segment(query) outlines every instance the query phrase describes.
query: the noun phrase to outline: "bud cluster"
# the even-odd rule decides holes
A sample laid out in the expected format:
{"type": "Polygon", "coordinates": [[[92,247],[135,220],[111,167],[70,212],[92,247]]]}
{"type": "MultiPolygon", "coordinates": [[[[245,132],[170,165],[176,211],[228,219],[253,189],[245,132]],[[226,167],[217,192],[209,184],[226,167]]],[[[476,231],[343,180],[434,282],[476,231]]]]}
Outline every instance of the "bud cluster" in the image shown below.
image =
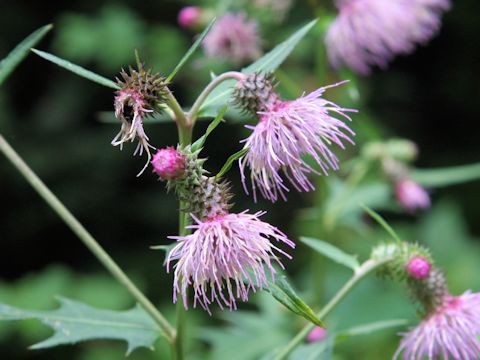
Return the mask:
{"type": "Polygon", "coordinates": [[[274,91],[276,86],[275,79],[273,73],[269,72],[270,73],[255,73],[245,76],[245,78],[237,82],[237,84],[233,92],[234,103],[241,108],[242,111],[255,115],[259,112],[266,111],[277,102],[278,97],[274,91]]]}

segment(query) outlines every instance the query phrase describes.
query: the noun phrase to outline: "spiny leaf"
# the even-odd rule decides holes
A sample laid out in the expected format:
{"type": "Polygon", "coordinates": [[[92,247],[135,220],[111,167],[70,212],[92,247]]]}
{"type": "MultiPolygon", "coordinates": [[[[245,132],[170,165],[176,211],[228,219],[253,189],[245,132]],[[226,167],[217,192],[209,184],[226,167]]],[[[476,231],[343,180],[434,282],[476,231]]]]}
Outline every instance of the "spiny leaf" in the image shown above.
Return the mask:
{"type": "Polygon", "coordinates": [[[140,346],[152,349],[154,343],[160,335],[160,330],[146,312],[139,305],[127,311],[114,311],[94,308],[80,302],[64,298],[59,298],[60,308],[49,311],[36,311],[24,310],[0,303],[0,320],[12,320],[37,319],[54,330],[54,334],[49,338],[30,347],[32,349],[41,349],[66,344],[74,344],[81,341],[100,339],[124,340],[128,343],[127,355],[140,346]]]}
{"type": "Polygon", "coordinates": [[[440,187],[458,184],[470,181],[479,180],[480,178],[480,163],[466,165],[432,169],[417,169],[413,171],[412,176],[413,179],[422,185],[428,187],[440,187]]]}
{"type": "Polygon", "coordinates": [[[226,104],[218,113],[216,117],[209,125],[204,135],[203,135],[196,141],[192,144],[191,148],[192,152],[194,152],[200,149],[204,146],[206,140],[209,135],[220,123],[222,121],[226,111],[227,111],[228,106],[226,104]]]}
{"type": "Polygon", "coordinates": [[[392,237],[394,239],[398,242],[402,242],[400,238],[389,224],[376,212],[372,209],[367,206],[362,204],[362,208],[379,224],[383,227],[385,231],[389,233],[392,237]]]}
{"type": "Polygon", "coordinates": [[[180,70],[193,54],[199,46],[205,37],[211,29],[216,20],[215,18],[214,18],[200,35],[194,43],[180,61],[170,75],[166,78],[166,82],[169,83],[177,73],[180,70]]]}
{"type": "Polygon", "coordinates": [[[321,254],[340,264],[350,268],[355,271],[360,265],[356,257],[356,256],[348,254],[344,252],[340,249],[336,247],[331,244],[326,242],[319,239],[307,237],[301,237],[300,240],[307,245],[321,254]]]}
{"type": "Polygon", "coordinates": [[[34,46],[52,29],[53,25],[49,24],[42,27],[38,29],[31,34],[27,37],[12,50],[0,63],[0,84],[2,84],[5,80],[21,61],[27,56],[30,49],[34,46]]]}
{"type": "Polygon", "coordinates": [[[249,150],[248,148],[244,148],[230,156],[219,172],[216,176],[216,178],[219,178],[225,175],[231,168],[234,162],[239,159],[246,154],[249,150]]]}
{"type": "Polygon", "coordinates": [[[266,290],[278,301],[282,304],[288,309],[294,313],[301,316],[315,324],[319,326],[324,327],[323,322],[317,317],[313,311],[296,293],[292,287],[289,283],[285,275],[281,275],[276,277],[274,281],[269,281],[269,286],[266,290]]]}
{"type": "Polygon", "coordinates": [[[35,49],[31,50],[41,57],[56,64],[57,65],[66,69],[80,76],[104,86],[115,89],[119,89],[119,86],[113,81],[84,68],[74,64],[66,60],[60,58],[52,54],[35,49]]]}
{"type": "MultiPolygon", "coordinates": [[[[298,30],[286,40],[278,45],[268,53],[241,71],[247,75],[256,72],[267,72],[274,71],[288,56],[299,42],[309,31],[315,24],[317,20],[313,20],[298,30]]],[[[231,90],[235,83],[234,79],[224,82],[216,88],[207,98],[200,109],[199,116],[214,116],[218,108],[219,108],[228,101],[231,95],[231,90]]]]}

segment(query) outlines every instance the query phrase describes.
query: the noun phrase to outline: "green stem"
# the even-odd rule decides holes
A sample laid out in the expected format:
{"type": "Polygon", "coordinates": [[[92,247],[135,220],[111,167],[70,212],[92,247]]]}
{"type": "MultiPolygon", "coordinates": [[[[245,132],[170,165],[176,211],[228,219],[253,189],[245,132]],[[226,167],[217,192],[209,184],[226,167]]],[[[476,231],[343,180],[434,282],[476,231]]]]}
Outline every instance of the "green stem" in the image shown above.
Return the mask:
{"type": "Polygon", "coordinates": [[[175,120],[177,124],[179,139],[180,144],[184,145],[190,143],[192,138],[192,133],[193,123],[185,113],[174,96],[170,90],[166,86],[166,102],[167,106],[171,109],[175,116],[175,120]]]}
{"type": "MultiPolygon", "coordinates": [[[[317,315],[317,317],[323,320],[340,302],[355,286],[358,283],[367,275],[380,266],[384,265],[387,262],[391,261],[391,257],[386,259],[376,260],[370,259],[363,263],[354,273],[354,274],[335,295],[322,309],[317,315]]],[[[274,358],[273,360],[282,360],[286,358],[304,339],[316,325],[310,323],[303,328],[274,358]]]]}
{"type": "Polygon", "coordinates": [[[188,114],[188,117],[191,121],[193,125],[198,117],[198,113],[201,107],[208,96],[214,89],[224,81],[230,79],[241,80],[246,77],[244,73],[233,71],[229,71],[231,72],[226,72],[214,78],[204,89],[200,94],[192,106],[188,114]]]}
{"type": "Polygon", "coordinates": [[[174,339],[174,330],[167,320],[135,285],[109,255],[83,226],[49,189],[30,168],[0,134],[0,149],[8,159],[38,193],[66,224],[71,229],[118,282],[124,286],[147,313],[149,313],[162,330],[168,341],[172,342],[174,339]]]}

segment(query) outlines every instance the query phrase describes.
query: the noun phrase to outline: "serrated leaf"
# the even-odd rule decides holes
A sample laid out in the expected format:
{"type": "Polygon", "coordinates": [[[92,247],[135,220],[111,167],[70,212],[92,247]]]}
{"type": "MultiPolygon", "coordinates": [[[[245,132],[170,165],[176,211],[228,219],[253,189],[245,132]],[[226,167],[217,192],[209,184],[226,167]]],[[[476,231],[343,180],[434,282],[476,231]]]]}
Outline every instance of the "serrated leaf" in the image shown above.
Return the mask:
{"type": "Polygon", "coordinates": [[[234,162],[239,159],[246,154],[249,150],[248,148],[245,148],[231,155],[227,160],[219,172],[216,176],[216,178],[219,178],[225,175],[231,168],[234,162]]]}
{"type": "Polygon", "coordinates": [[[127,311],[116,311],[101,309],[97,309],[83,303],[65,298],[59,298],[60,307],[50,311],[36,311],[24,310],[0,303],[0,320],[14,320],[37,319],[54,330],[54,334],[49,338],[30,347],[32,349],[46,348],[66,344],[74,344],[82,341],[98,339],[106,339],[123,340],[127,342],[127,354],[140,347],[152,349],[154,343],[160,335],[160,330],[146,312],[139,305],[127,311]]]}
{"type": "Polygon", "coordinates": [[[226,111],[228,107],[226,104],[218,113],[214,120],[210,123],[204,135],[203,135],[192,144],[191,147],[192,152],[194,152],[200,149],[204,146],[206,140],[209,135],[220,123],[222,121],[226,111]]]}
{"type": "Polygon", "coordinates": [[[109,79],[95,73],[82,67],[60,58],[52,54],[42,51],[36,49],[32,49],[32,51],[41,57],[80,76],[104,86],[114,89],[119,89],[119,86],[113,81],[109,79]]]}
{"type": "Polygon", "coordinates": [[[42,27],[38,29],[31,34],[27,37],[21,42],[0,62],[0,84],[2,84],[5,80],[16,67],[28,54],[30,49],[34,46],[52,29],[53,25],[49,24],[42,27]]]}
{"type": "Polygon", "coordinates": [[[282,304],[288,309],[292,312],[303,317],[318,326],[324,327],[323,322],[317,317],[313,311],[296,293],[292,287],[289,283],[285,275],[278,275],[274,281],[269,281],[269,287],[265,290],[269,292],[274,298],[282,304]]]}
{"type": "Polygon", "coordinates": [[[458,184],[466,182],[480,179],[480,163],[467,165],[432,169],[415,169],[411,175],[413,179],[422,185],[428,187],[440,187],[458,184]]]}
{"type": "MultiPolygon", "coordinates": [[[[249,74],[256,72],[265,72],[274,71],[288,56],[293,50],[299,42],[310,30],[318,20],[313,20],[298,30],[286,40],[278,45],[268,53],[247,67],[242,69],[242,73],[249,74]]],[[[215,116],[217,110],[226,103],[228,102],[231,94],[231,90],[235,83],[234,79],[224,82],[212,91],[203,104],[199,112],[199,116],[215,116]]]]}
{"type": "Polygon", "coordinates": [[[198,37],[194,43],[180,61],[169,76],[167,77],[166,82],[169,83],[173,78],[189,59],[200,45],[203,40],[208,33],[211,29],[216,20],[215,17],[208,25],[204,30],[198,37]]]}
{"type": "Polygon", "coordinates": [[[350,268],[355,271],[360,265],[356,257],[356,256],[348,254],[344,252],[340,249],[329,243],[316,238],[304,237],[300,237],[300,241],[307,245],[316,251],[323,255],[340,264],[350,268]]]}
{"type": "Polygon", "coordinates": [[[361,205],[364,210],[380,225],[384,228],[385,231],[389,233],[392,238],[398,242],[402,242],[400,238],[389,224],[376,212],[372,209],[367,206],[363,205],[361,205]]]}

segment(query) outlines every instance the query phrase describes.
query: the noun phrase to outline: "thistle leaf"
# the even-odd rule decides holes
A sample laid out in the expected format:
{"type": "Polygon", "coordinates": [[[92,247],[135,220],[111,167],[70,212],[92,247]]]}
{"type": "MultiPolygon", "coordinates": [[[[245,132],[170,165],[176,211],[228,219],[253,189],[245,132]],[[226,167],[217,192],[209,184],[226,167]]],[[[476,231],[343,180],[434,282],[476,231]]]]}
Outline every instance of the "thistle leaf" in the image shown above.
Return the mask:
{"type": "Polygon", "coordinates": [[[95,73],[80,66],[74,64],[66,60],[60,58],[52,54],[42,51],[36,49],[32,49],[32,51],[41,57],[80,76],[104,86],[114,89],[119,89],[119,86],[113,81],[109,79],[95,73]]]}
{"type": "Polygon", "coordinates": [[[38,29],[31,34],[27,37],[12,50],[0,63],[0,84],[2,84],[5,80],[16,67],[28,54],[30,49],[34,46],[52,29],[53,25],[49,24],[42,27],[38,29]]]}
{"type": "Polygon", "coordinates": [[[383,227],[385,231],[389,233],[392,238],[398,242],[402,242],[400,238],[390,225],[376,212],[372,209],[366,206],[367,205],[362,205],[362,207],[377,223],[383,227]]]}
{"type": "Polygon", "coordinates": [[[301,237],[300,240],[311,248],[323,255],[340,264],[350,268],[355,271],[360,265],[356,257],[356,256],[348,254],[344,252],[340,249],[327,242],[318,239],[307,237],[301,237]]]}
{"type": "Polygon", "coordinates": [[[249,150],[248,148],[244,148],[239,151],[231,155],[227,160],[219,172],[216,176],[216,178],[219,178],[225,175],[231,168],[234,162],[244,156],[249,150]]]}
{"type": "Polygon", "coordinates": [[[413,179],[422,185],[428,187],[440,187],[464,183],[465,182],[472,181],[480,179],[480,163],[466,165],[432,169],[417,169],[413,171],[412,176],[413,179]]]}
{"type": "Polygon", "coordinates": [[[194,152],[200,149],[204,146],[206,140],[209,135],[220,123],[222,121],[228,106],[226,104],[218,113],[214,120],[209,124],[206,131],[204,135],[203,135],[192,144],[191,147],[192,152],[194,152]]]}
{"type": "Polygon", "coordinates": [[[54,310],[46,311],[38,311],[24,310],[0,303],[0,320],[14,320],[37,319],[54,330],[54,334],[49,338],[30,347],[32,349],[41,349],[66,344],[74,344],[82,341],[98,339],[124,340],[128,343],[127,354],[138,348],[143,347],[153,349],[153,345],[160,335],[160,330],[146,312],[139,305],[127,311],[114,311],[94,308],[80,302],[60,297],[60,307],[54,310]]]}

